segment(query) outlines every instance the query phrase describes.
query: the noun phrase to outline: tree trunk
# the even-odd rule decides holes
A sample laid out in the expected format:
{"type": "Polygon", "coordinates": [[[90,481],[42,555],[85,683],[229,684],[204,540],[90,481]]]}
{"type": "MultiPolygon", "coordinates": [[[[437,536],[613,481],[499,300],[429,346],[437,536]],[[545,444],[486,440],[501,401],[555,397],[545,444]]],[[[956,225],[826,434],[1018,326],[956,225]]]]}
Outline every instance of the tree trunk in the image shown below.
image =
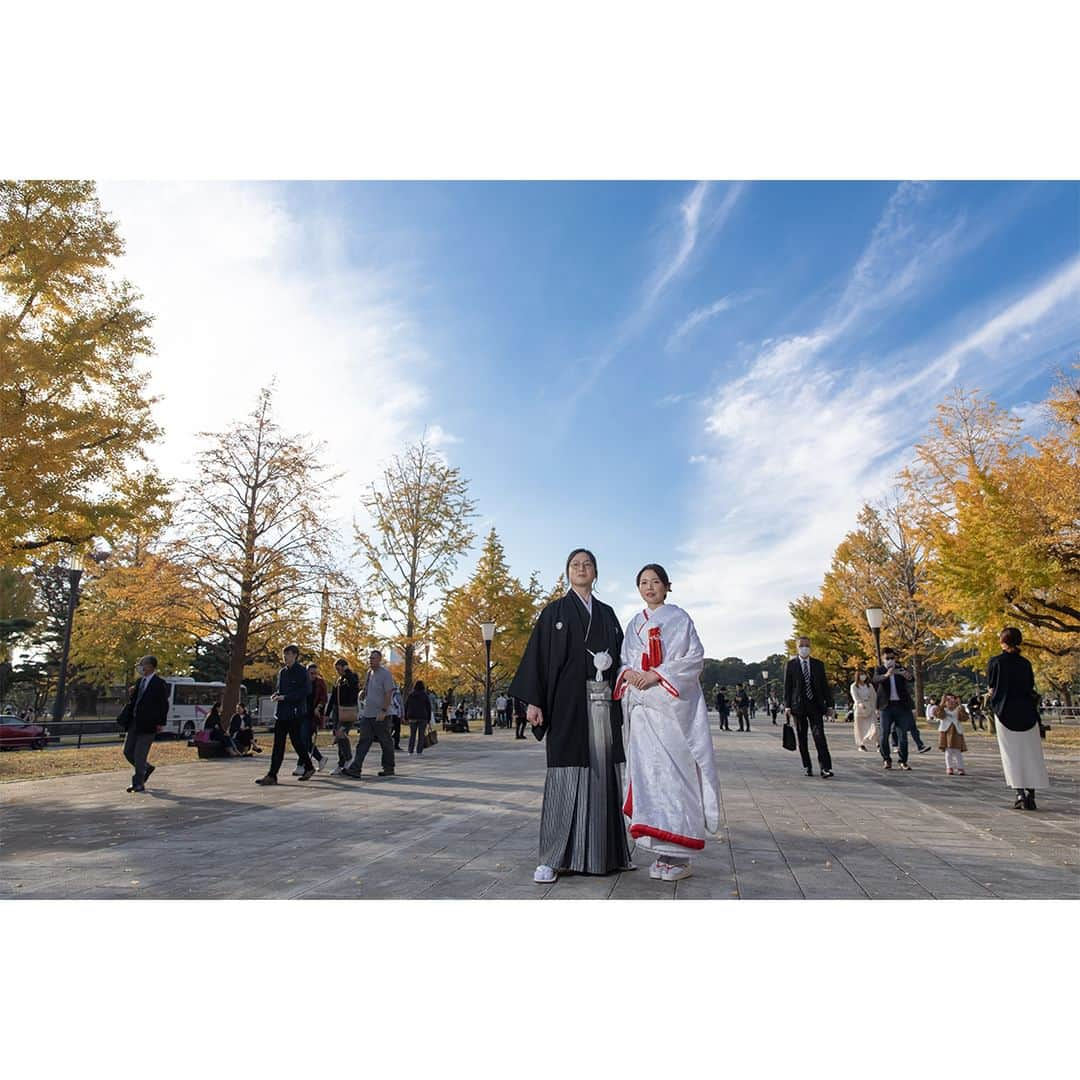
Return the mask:
{"type": "Polygon", "coordinates": [[[406,643],[404,653],[404,668],[403,685],[400,689],[403,696],[407,696],[411,690],[413,682],[414,653],[415,649],[413,640],[414,628],[414,620],[410,611],[407,619],[406,628],[406,643]]]}
{"type": "Polygon", "coordinates": [[[926,713],[924,695],[924,663],[923,659],[919,654],[915,654],[913,658],[913,663],[915,687],[915,704],[917,717],[925,717],[926,713]]]}
{"type": "Polygon", "coordinates": [[[232,642],[226,685],[223,695],[222,711],[225,727],[235,711],[240,699],[240,689],[247,658],[247,648],[250,624],[250,610],[242,607],[239,613],[235,635],[232,642]]]}

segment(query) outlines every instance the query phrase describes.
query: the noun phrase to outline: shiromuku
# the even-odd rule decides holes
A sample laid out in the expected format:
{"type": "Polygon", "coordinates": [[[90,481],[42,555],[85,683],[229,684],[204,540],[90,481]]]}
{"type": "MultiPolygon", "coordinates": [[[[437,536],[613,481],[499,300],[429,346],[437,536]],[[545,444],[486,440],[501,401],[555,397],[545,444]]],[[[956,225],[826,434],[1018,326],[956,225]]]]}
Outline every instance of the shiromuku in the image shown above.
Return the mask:
{"type": "Polygon", "coordinates": [[[704,848],[706,835],[719,829],[720,793],[705,700],[700,685],[705,653],[691,618],[683,609],[665,602],[671,584],[662,566],[651,564],[638,573],[638,588],[647,606],[628,623],[623,640],[620,669],[614,696],[622,702],[627,729],[627,789],[623,813],[630,818],[630,836],[656,857],[649,876],[671,882],[690,875],[690,855],[704,848]]]}

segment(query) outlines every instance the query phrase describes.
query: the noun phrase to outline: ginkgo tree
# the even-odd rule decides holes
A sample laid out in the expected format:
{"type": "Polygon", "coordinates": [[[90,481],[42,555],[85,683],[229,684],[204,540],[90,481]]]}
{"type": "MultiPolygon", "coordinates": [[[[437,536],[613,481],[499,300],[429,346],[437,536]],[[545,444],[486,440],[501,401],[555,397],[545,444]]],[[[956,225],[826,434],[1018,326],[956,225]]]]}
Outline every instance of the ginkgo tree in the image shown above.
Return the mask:
{"type": "Polygon", "coordinates": [[[124,248],[116,224],[102,209],[93,183],[78,181],[0,181],[0,565],[26,565],[32,557],[49,558],[55,549],[86,545],[98,537],[109,539],[147,509],[127,483],[142,467],[147,447],[159,434],[139,360],[153,352],[149,331],[152,320],[131,283],[116,277],[114,265],[124,248]]]}
{"type": "Polygon", "coordinates": [[[511,679],[522,657],[539,608],[546,600],[535,574],[525,586],[510,572],[501,540],[493,527],[486,537],[474,572],[465,584],[448,592],[432,634],[436,662],[445,685],[458,687],[463,691],[479,691],[484,685],[486,656],[480,623],[495,622],[496,630],[492,653],[492,686],[503,686],[511,679]]]}

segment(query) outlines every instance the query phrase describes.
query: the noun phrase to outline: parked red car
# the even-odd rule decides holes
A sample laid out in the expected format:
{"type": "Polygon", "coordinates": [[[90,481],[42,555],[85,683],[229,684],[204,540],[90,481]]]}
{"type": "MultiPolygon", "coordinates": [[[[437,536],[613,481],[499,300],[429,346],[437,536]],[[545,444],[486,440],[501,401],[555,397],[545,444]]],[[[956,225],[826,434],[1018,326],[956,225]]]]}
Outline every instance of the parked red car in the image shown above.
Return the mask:
{"type": "Polygon", "coordinates": [[[26,721],[15,715],[0,715],[0,749],[44,749],[49,739],[49,731],[43,725],[26,721]]]}

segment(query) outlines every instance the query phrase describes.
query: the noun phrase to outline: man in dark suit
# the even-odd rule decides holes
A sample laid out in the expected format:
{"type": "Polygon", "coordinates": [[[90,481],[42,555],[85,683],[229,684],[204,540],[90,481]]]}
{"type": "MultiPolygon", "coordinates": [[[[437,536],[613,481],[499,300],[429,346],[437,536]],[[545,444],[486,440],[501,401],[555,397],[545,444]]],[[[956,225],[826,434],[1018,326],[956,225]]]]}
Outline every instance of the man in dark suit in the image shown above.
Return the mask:
{"type": "Polygon", "coordinates": [[[746,731],[750,731],[749,713],[750,699],[742,683],[737,684],[735,701],[739,731],[744,731],[744,722],[746,731]]]}
{"type": "Polygon", "coordinates": [[[130,793],[145,792],[145,784],[155,767],[147,762],[148,753],[157,733],[162,730],[168,717],[170,694],[168,684],[157,673],[157,657],[148,655],[141,658],[137,666],[140,673],[139,681],[131,688],[131,696],[122,718],[125,722],[126,734],[123,751],[124,757],[133,766],[134,772],[131,785],[125,790],[130,793]]]}
{"type": "Polygon", "coordinates": [[[914,715],[914,702],[911,691],[912,674],[899,663],[895,649],[887,648],[882,651],[883,667],[875,667],[872,681],[876,687],[880,734],[879,748],[883,761],[883,768],[887,770],[892,768],[889,732],[894,728],[899,733],[898,746],[899,765],[902,770],[910,771],[908,760],[908,737],[909,733],[922,754],[931,748],[923,743],[916,727],[914,715]]]}
{"type": "Polygon", "coordinates": [[[811,643],[808,637],[802,636],[797,640],[798,656],[789,661],[785,670],[784,697],[787,714],[795,718],[798,747],[807,776],[813,776],[808,743],[808,729],[813,736],[822,778],[833,777],[831,757],[824,732],[824,720],[832,711],[832,699],[824,666],[821,661],[811,657],[811,643]]]}
{"type": "Polygon", "coordinates": [[[290,739],[303,771],[299,780],[308,781],[316,772],[303,738],[302,725],[307,713],[307,705],[310,683],[307,669],[299,663],[299,648],[295,645],[287,645],[283,651],[284,666],[279,670],[276,689],[271,699],[277,703],[275,713],[274,741],[268,773],[254,782],[262,786],[270,786],[278,784],[278,773],[284,758],[286,735],[290,739]]]}
{"type": "Polygon", "coordinates": [[[729,722],[730,704],[726,696],[724,687],[721,687],[716,696],[716,706],[719,717],[719,724],[720,730],[726,731],[730,731],[729,722]]]}

